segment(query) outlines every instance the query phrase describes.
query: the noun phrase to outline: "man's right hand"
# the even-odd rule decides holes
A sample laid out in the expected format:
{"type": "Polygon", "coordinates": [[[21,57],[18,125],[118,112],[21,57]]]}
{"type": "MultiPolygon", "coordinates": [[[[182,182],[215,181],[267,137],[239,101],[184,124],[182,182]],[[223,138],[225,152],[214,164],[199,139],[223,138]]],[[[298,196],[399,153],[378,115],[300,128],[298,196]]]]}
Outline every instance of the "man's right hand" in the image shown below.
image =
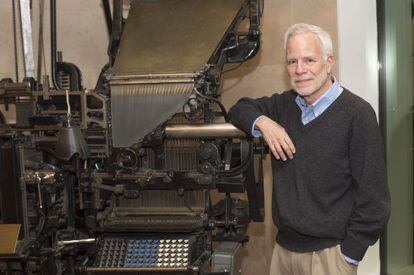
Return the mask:
{"type": "Polygon", "coordinates": [[[256,122],[256,126],[260,131],[263,137],[276,159],[281,159],[286,162],[287,158],[292,159],[296,151],[295,147],[292,141],[287,133],[284,128],[277,123],[266,116],[263,116],[256,122]]]}

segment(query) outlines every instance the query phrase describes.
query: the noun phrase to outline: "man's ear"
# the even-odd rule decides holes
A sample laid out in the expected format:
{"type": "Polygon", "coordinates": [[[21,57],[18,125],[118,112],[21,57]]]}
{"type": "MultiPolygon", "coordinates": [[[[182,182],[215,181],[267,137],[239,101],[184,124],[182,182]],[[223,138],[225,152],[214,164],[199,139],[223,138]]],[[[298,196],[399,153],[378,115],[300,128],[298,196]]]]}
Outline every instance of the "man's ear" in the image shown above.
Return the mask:
{"type": "Polygon", "coordinates": [[[327,70],[328,74],[331,74],[333,71],[334,63],[334,59],[332,55],[329,55],[327,58],[326,62],[327,70]]]}

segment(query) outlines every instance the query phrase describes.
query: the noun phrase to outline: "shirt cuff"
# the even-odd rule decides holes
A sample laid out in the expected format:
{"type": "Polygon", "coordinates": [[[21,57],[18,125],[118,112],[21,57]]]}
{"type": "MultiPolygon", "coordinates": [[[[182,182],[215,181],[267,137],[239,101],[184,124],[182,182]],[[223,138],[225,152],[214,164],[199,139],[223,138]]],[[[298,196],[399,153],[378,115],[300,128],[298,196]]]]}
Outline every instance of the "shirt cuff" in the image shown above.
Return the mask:
{"type": "Polygon", "coordinates": [[[261,137],[262,135],[260,131],[255,128],[256,126],[257,121],[265,115],[262,115],[257,118],[256,119],[253,123],[251,133],[253,137],[261,137]]]}
{"type": "Polygon", "coordinates": [[[360,261],[355,260],[351,258],[350,258],[347,256],[341,253],[343,257],[345,260],[346,261],[351,264],[358,265],[360,261]]]}

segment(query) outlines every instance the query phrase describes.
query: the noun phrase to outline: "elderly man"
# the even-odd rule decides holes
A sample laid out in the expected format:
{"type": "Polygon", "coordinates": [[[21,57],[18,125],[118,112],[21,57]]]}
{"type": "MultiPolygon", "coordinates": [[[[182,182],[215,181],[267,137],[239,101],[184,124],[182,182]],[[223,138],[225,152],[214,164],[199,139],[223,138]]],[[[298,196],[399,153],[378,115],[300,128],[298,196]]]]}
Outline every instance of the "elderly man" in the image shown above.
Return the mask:
{"type": "Polygon", "coordinates": [[[232,124],[253,136],[262,136],[267,143],[272,153],[273,187],[272,209],[273,219],[278,231],[270,271],[270,275],[307,274],[327,275],[348,274],[356,274],[358,263],[363,257],[368,247],[376,242],[389,217],[389,194],[386,182],[386,171],[381,136],[374,111],[368,103],[340,85],[332,73],[334,61],[331,38],[328,33],[316,26],[302,23],[291,26],[285,34],[285,44],[287,68],[293,90],[256,99],[242,98],[230,110],[229,114],[232,124]]]}

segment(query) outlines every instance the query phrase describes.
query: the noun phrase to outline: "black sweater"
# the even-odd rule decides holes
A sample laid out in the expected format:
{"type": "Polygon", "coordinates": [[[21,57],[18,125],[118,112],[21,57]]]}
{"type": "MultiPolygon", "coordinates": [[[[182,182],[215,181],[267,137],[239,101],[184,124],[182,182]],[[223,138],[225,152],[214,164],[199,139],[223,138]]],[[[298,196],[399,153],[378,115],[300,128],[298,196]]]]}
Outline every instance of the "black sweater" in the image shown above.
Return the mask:
{"type": "Polygon", "coordinates": [[[302,252],[317,251],[340,243],[343,254],[356,260],[361,260],[369,246],[376,242],[389,217],[389,194],[386,182],[386,173],[382,141],[375,114],[371,106],[361,98],[344,89],[340,96],[319,116],[306,125],[301,123],[301,111],[295,102],[296,92],[290,91],[257,99],[242,98],[229,111],[230,120],[237,127],[251,135],[251,129],[255,119],[261,115],[266,115],[284,127],[297,149],[293,160],[279,161],[272,156],[273,184],[272,212],[274,222],[278,229],[277,242],[283,247],[291,251],[302,252]]]}

